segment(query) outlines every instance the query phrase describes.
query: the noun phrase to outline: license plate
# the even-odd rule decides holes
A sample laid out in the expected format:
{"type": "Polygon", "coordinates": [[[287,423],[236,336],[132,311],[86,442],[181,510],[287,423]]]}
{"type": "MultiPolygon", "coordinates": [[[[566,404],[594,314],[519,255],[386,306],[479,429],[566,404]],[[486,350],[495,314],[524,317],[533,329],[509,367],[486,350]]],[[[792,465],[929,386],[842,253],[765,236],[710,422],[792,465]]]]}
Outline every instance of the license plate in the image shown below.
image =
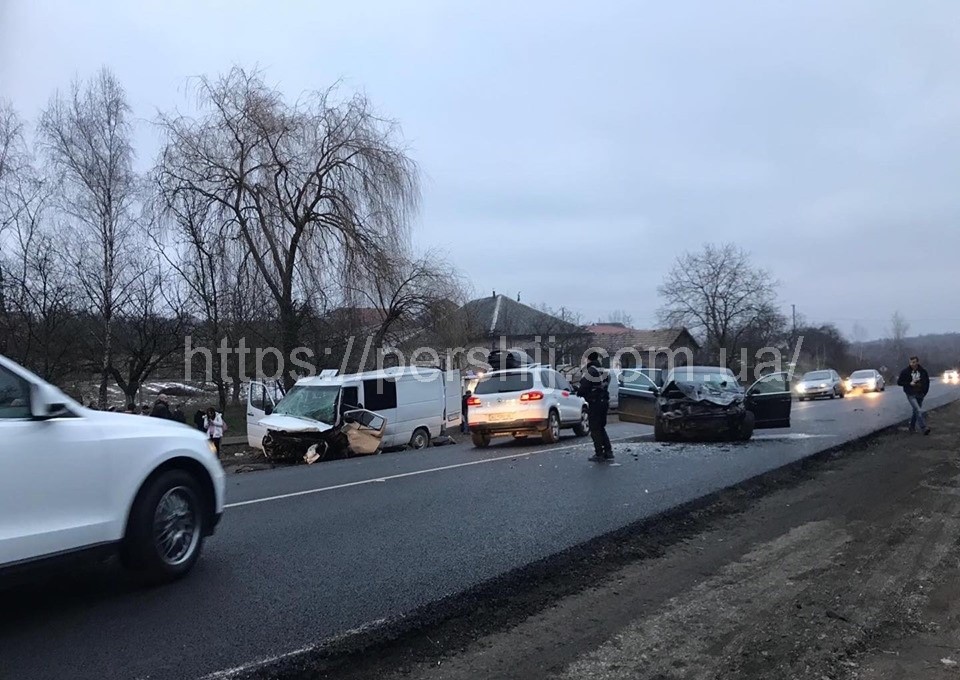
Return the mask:
{"type": "Polygon", "coordinates": [[[513,419],[513,415],[508,413],[498,413],[496,414],[490,414],[490,420],[492,421],[499,422],[508,421],[513,419]]]}

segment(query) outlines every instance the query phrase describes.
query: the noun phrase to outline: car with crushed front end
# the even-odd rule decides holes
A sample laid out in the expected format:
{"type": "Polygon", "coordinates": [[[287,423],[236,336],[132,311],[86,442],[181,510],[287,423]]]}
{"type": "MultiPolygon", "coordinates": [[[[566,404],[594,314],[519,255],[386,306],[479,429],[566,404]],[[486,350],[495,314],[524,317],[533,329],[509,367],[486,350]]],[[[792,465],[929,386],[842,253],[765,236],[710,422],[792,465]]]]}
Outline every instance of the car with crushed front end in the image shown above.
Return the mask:
{"type": "Polygon", "coordinates": [[[687,366],[668,370],[660,387],[642,373],[619,387],[619,420],[654,425],[654,439],[661,442],[692,438],[701,438],[748,441],[756,428],[789,428],[792,399],[789,374],[783,372],[773,373],[762,377],[746,389],[741,386],[731,369],[723,367],[687,366]]]}
{"type": "Polygon", "coordinates": [[[123,564],[154,584],[186,576],[199,558],[204,539],[212,535],[224,509],[225,477],[212,443],[199,430],[171,420],[88,409],[15,362],[0,355],[0,577],[11,577],[79,558],[101,558],[118,553],[123,564]]]}

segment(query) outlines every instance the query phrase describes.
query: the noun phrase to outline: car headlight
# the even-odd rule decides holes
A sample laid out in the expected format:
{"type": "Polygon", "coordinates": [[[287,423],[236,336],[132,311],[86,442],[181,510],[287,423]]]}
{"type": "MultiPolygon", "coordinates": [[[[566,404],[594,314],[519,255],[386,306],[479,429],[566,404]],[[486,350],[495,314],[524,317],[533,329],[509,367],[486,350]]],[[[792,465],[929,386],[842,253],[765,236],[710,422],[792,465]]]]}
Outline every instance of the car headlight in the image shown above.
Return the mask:
{"type": "Polygon", "coordinates": [[[796,387],[796,391],[799,393],[803,393],[807,390],[803,384],[798,384],[796,387]]]}

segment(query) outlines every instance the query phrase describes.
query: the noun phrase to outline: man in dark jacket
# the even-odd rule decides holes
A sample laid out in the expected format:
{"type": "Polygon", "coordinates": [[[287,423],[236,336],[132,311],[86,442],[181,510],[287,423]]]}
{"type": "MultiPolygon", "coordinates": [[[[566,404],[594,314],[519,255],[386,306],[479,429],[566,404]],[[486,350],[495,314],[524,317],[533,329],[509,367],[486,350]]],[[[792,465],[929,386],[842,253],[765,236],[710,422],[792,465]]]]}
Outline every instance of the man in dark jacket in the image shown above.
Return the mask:
{"type": "Polygon", "coordinates": [[[922,410],[923,401],[929,390],[930,384],[929,374],[924,367],[920,365],[918,357],[914,356],[909,359],[909,366],[902,370],[898,379],[898,385],[902,387],[912,410],[909,430],[914,433],[918,429],[926,435],[930,434],[930,429],[927,425],[922,410]]]}
{"type": "Polygon", "coordinates": [[[155,402],[149,414],[150,416],[165,419],[172,420],[173,418],[169,405],[164,395],[160,395],[155,402]]]}
{"type": "Polygon", "coordinates": [[[601,368],[599,353],[591,352],[579,383],[577,394],[585,399],[588,405],[589,424],[595,450],[595,455],[588,459],[595,462],[607,462],[615,460],[611,443],[606,430],[606,424],[609,406],[609,374],[601,368]]]}

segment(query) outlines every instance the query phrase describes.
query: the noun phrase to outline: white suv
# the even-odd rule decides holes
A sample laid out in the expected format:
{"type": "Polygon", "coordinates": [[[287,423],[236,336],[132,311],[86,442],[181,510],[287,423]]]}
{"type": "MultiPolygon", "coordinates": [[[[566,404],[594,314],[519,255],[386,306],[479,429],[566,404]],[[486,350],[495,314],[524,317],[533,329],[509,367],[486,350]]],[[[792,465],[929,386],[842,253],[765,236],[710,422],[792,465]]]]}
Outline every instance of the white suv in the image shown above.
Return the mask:
{"type": "Polygon", "coordinates": [[[124,564],[154,582],[173,580],[189,572],[199,556],[204,538],[212,534],[224,509],[224,472],[205,434],[180,423],[144,416],[88,410],[45,381],[0,355],[0,576],[80,553],[102,554],[117,550],[124,564]]]}
{"type": "Polygon", "coordinates": [[[496,371],[489,373],[478,381],[467,403],[467,419],[475,447],[488,447],[491,437],[511,435],[519,439],[531,434],[542,436],[544,443],[558,442],[561,428],[572,428],[577,436],[589,436],[589,425],[586,401],[577,395],[566,378],[553,369],[541,366],[528,366],[522,368],[496,371]]]}

